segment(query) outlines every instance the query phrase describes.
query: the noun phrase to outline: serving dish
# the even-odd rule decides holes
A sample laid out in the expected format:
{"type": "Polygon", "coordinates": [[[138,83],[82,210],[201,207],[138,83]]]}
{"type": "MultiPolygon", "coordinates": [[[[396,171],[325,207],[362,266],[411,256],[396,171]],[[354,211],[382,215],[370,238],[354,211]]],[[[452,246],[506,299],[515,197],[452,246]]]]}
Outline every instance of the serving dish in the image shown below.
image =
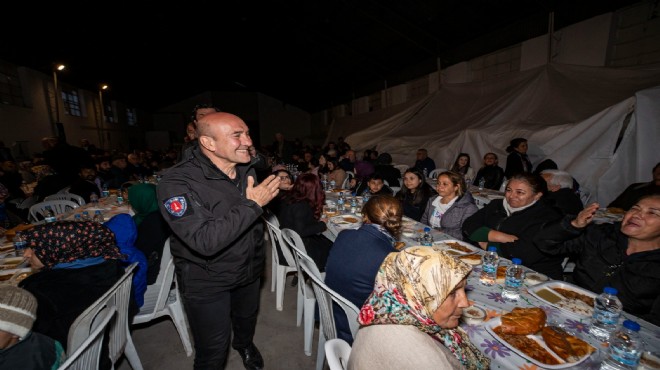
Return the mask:
{"type": "Polygon", "coordinates": [[[477,253],[481,249],[463,241],[453,239],[444,240],[434,241],[434,245],[438,246],[455,255],[464,255],[477,253]]]}
{"type": "Polygon", "coordinates": [[[569,315],[582,319],[591,317],[593,310],[593,303],[590,307],[592,312],[586,309],[590,306],[585,301],[583,305],[578,302],[574,302],[568,297],[564,297],[554,289],[556,288],[568,290],[593,299],[598,295],[595,293],[575,285],[562,281],[551,280],[528,288],[529,293],[538,299],[543,301],[569,315]],[[571,303],[576,303],[574,308],[571,303]]]}
{"type": "Polygon", "coordinates": [[[546,345],[541,335],[527,335],[526,337],[535,341],[557,360],[561,364],[552,365],[546,364],[537,360],[518,349],[498,335],[494,330],[497,327],[501,325],[501,317],[497,317],[491,319],[485,323],[486,330],[497,340],[512,351],[529,361],[542,368],[549,369],[562,369],[572,367],[577,365],[589,358],[591,354],[587,354],[580,357],[576,362],[566,362],[546,345]]]}

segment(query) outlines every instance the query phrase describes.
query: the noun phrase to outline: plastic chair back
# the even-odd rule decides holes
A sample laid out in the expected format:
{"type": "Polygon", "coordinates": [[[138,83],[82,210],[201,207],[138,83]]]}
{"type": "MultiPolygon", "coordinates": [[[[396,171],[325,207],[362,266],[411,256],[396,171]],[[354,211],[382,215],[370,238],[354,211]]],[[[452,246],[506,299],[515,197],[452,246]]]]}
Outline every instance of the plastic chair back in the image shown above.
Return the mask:
{"type": "Polygon", "coordinates": [[[72,193],[57,193],[48,196],[44,198],[44,201],[57,200],[70,200],[76,202],[80,206],[85,205],[86,203],[84,199],[84,198],[79,195],[72,193]]]}
{"type": "Polygon", "coordinates": [[[165,242],[162,253],[159,272],[156,282],[148,286],[144,298],[144,303],[139,312],[133,319],[132,324],[137,324],[146,323],[158,318],[166,315],[171,317],[179,334],[181,340],[188,357],[192,355],[192,345],[188,331],[187,319],[182,305],[177,283],[175,277],[175,267],[170,248],[170,237],[165,242]]]}
{"type": "Polygon", "coordinates": [[[348,368],[348,362],[352,348],[347,342],[340,338],[331,339],[325,342],[325,350],[328,364],[330,370],[344,370],[348,368]]]}
{"type": "Polygon", "coordinates": [[[43,220],[47,207],[50,207],[56,216],[70,211],[74,209],[79,207],[79,204],[73,201],[69,200],[64,200],[61,199],[57,200],[50,200],[37,203],[33,205],[29,208],[29,215],[32,221],[35,222],[39,221],[39,215],[43,220]]]}
{"type": "Polygon", "coordinates": [[[436,179],[439,175],[441,173],[447,171],[447,169],[439,168],[437,168],[433,170],[428,174],[429,178],[434,179],[436,179]]]}
{"type": "Polygon", "coordinates": [[[116,313],[116,306],[113,305],[104,310],[100,311],[96,318],[97,322],[95,327],[73,353],[68,356],[67,360],[58,367],[58,370],[79,370],[98,369],[104,335],[106,329],[116,313]]]}

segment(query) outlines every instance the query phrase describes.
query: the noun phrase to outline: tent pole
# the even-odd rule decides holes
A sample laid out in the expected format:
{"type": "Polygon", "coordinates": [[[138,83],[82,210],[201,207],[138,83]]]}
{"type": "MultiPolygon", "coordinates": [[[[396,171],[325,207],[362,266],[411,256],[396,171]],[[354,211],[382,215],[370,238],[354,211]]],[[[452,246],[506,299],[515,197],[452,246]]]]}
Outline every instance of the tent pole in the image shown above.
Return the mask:
{"type": "Polygon", "coordinates": [[[553,49],[552,45],[554,29],[554,12],[550,12],[549,14],[548,25],[548,47],[547,62],[548,66],[551,62],[552,60],[552,49],[553,49]]]}

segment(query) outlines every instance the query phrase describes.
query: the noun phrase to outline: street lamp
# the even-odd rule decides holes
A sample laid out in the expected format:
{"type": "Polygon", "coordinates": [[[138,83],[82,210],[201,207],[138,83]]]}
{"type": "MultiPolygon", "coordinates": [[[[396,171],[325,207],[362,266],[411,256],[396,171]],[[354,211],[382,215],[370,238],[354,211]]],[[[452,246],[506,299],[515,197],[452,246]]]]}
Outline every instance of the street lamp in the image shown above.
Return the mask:
{"type": "Polygon", "coordinates": [[[58,64],[54,67],[53,72],[53,76],[55,95],[55,100],[56,124],[60,122],[59,107],[59,94],[57,72],[63,70],[67,67],[66,66],[62,64],[58,64]]]}
{"type": "Polygon", "coordinates": [[[101,84],[99,90],[100,112],[101,113],[100,124],[100,129],[97,120],[97,128],[99,139],[99,143],[102,149],[106,147],[104,145],[103,132],[105,129],[105,109],[103,101],[103,91],[107,90],[110,87],[106,84],[101,84]]]}

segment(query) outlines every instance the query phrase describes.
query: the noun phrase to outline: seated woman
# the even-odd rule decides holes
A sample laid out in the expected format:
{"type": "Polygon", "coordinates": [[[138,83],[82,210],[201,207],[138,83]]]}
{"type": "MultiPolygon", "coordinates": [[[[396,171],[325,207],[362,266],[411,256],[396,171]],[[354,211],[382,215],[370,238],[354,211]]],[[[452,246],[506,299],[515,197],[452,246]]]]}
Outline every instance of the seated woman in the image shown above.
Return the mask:
{"type": "Polygon", "coordinates": [[[327,229],[326,224],[320,220],[325,202],[325,194],[321,186],[318,176],[310,173],[299,175],[291,191],[286,195],[282,201],[279,211],[276,215],[280,223],[280,228],[287,228],[291,229],[299,234],[305,246],[306,252],[316,263],[320,271],[324,271],[328,254],[333,243],[324,236],[320,234],[327,229]]]}
{"type": "Polygon", "coordinates": [[[594,202],[576,216],[570,216],[549,225],[538,235],[539,245],[543,245],[546,252],[559,255],[568,254],[574,255],[576,265],[573,271],[573,278],[577,285],[596,293],[600,293],[606,285],[616,288],[624,310],[656,325],[660,325],[660,193],[644,196],[625,214],[621,222],[614,223],[592,224],[594,214],[600,206],[594,202]]]}
{"type": "Polygon", "coordinates": [[[435,194],[429,183],[426,183],[424,174],[419,168],[411,167],[406,170],[403,176],[403,181],[404,185],[395,197],[403,203],[404,215],[414,220],[419,221],[424,213],[427,204],[430,197],[435,194]]]}
{"type": "MultiPolygon", "coordinates": [[[[379,267],[386,256],[392,252],[396,252],[395,245],[401,231],[401,222],[403,211],[400,202],[390,195],[374,196],[362,208],[363,224],[358,230],[345,230],[339,233],[334,243],[327,260],[325,281],[328,286],[360,308],[373,289],[374,280],[379,267]]],[[[353,340],[347,319],[342,310],[337,305],[333,310],[338,337],[352,344],[353,340]]]]}
{"type": "Polygon", "coordinates": [[[328,182],[335,181],[335,188],[341,188],[345,180],[347,175],[345,170],[340,167],[336,159],[331,159],[327,161],[328,177],[328,182]]]}
{"type": "Polygon", "coordinates": [[[481,179],[485,180],[484,188],[489,189],[495,190],[499,190],[504,180],[504,171],[498,164],[498,158],[495,153],[489,152],[484,155],[484,165],[478,171],[473,183],[478,185],[481,179]]]}
{"type": "Polygon", "coordinates": [[[475,173],[474,169],[470,165],[470,156],[466,153],[459,153],[454,163],[449,170],[461,174],[467,180],[471,181],[475,178],[475,173]]]}
{"type": "Polygon", "coordinates": [[[536,234],[543,228],[546,223],[560,219],[563,215],[540,200],[546,190],[545,182],[540,176],[527,173],[523,173],[514,176],[508,180],[504,199],[495,199],[464,221],[463,226],[464,235],[468,236],[470,240],[477,242],[485,249],[486,244],[498,245],[498,254],[508,259],[516,257],[521,259],[523,264],[527,267],[557,280],[563,280],[563,271],[561,265],[563,258],[542,252],[541,246],[535,241],[536,234]]]}
{"type": "Polygon", "coordinates": [[[465,219],[478,211],[478,209],[472,196],[466,189],[466,184],[463,176],[453,171],[445,171],[438,175],[436,189],[438,195],[429,199],[426,209],[419,222],[440,230],[458,240],[463,240],[462,226],[465,219]]]}
{"type": "Polygon", "coordinates": [[[51,223],[38,225],[24,233],[28,245],[23,254],[33,269],[38,271],[25,279],[19,285],[33,294],[38,300],[37,318],[32,329],[60,342],[66,350],[68,332],[71,325],[79,315],[113,286],[124,273],[121,262],[123,258],[116,244],[114,234],[105,226],[92,222],[59,221],[51,223]]]}
{"type": "Polygon", "coordinates": [[[476,346],[470,342],[468,334],[458,326],[462,310],[469,305],[465,290],[467,279],[472,267],[435,247],[413,247],[387,256],[378,271],[372,293],[362,307],[359,317],[361,326],[355,339],[349,359],[348,369],[488,369],[490,365],[490,359],[482,354],[476,346]]]}
{"type": "Polygon", "coordinates": [[[278,214],[284,197],[288,194],[293,187],[293,176],[288,170],[282,169],[273,171],[273,174],[279,178],[280,180],[279,188],[280,190],[276,197],[269,202],[266,207],[271,210],[274,214],[278,214]]]}
{"type": "Polygon", "coordinates": [[[128,195],[131,206],[135,213],[133,220],[137,227],[137,237],[135,240],[134,245],[143,253],[147,260],[146,283],[150,285],[156,282],[160,269],[161,259],[165,242],[172,232],[169,226],[158,209],[158,204],[156,190],[156,185],[148,183],[139,183],[128,188],[128,195]]]}

